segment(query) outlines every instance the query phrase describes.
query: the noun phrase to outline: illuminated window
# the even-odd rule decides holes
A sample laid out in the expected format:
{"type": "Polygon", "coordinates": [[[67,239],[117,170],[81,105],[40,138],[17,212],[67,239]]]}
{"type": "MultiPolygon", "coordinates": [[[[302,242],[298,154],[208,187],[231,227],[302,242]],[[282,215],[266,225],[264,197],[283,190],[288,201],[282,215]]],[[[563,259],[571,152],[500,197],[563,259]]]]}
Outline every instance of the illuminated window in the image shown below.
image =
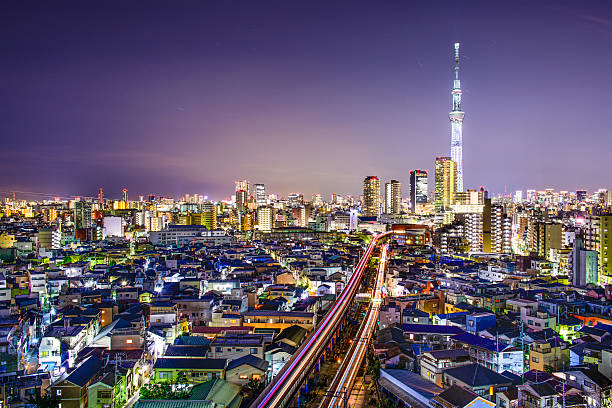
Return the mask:
{"type": "Polygon", "coordinates": [[[246,379],[249,378],[245,375],[240,375],[239,378],[242,379],[246,379]]]}
{"type": "Polygon", "coordinates": [[[133,340],[131,339],[127,339],[126,342],[128,344],[132,344],[133,342],[133,340]]]}

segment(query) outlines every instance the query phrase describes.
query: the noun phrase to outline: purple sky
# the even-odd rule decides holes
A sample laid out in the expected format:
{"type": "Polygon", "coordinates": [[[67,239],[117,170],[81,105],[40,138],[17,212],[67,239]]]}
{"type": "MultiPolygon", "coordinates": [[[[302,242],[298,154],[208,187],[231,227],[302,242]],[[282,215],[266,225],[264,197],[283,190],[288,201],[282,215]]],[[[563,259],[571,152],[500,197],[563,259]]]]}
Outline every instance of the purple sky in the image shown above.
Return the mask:
{"type": "Polygon", "coordinates": [[[485,185],[492,192],[527,188],[590,189],[610,186],[612,139],[612,3],[608,1],[526,1],[414,2],[215,1],[173,2],[167,1],[31,2],[14,0],[0,4],[0,132],[2,136],[0,195],[13,190],[68,195],[94,195],[101,185],[108,196],[119,196],[126,186],[132,195],[200,193],[220,200],[232,194],[234,179],[265,183],[269,192],[332,193],[359,194],[364,176],[376,174],[384,181],[393,178],[400,180],[407,195],[410,169],[433,169],[434,156],[449,155],[453,41],[461,41],[464,100],[464,178],[467,189],[485,185]]]}

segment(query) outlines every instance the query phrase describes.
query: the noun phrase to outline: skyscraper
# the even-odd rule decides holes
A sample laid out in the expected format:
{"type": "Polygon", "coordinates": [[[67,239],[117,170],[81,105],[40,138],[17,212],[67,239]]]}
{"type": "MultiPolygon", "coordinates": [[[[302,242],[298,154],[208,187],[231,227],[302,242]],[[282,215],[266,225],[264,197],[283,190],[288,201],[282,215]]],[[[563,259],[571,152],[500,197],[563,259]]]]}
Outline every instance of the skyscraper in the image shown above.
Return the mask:
{"type": "Polygon", "coordinates": [[[380,216],[380,181],[377,176],[369,176],[364,179],[363,198],[362,212],[364,216],[380,216]]]}
{"type": "Polygon", "coordinates": [[[402,209],[402,184],[396,180],[392,180],[385,184],[385,214],[399,214],[402,209]]]}
{"type": "Polygon", "coordinates": [[[448,114],[451,122],[451,158],[456,164],[457,172],[456,191],[463,191],[463,179],[462,156],[462,125],[464,118],[464,113],[461,108],[461,98],[462,92],[459,77],[459,43],[454,43],[455,53],[455,77],[452,92],[452,111],[448,114]]]}
{"type": "Polygon", "coordinates": [[[238,180],[240,181],[235,181],[235,190],[236,192],[241,191],[246,191],[248,194],[248,184],[249,184],[248,180],[238,180]]]}
{"type": "Polygon", "coordinates": [[[248,194],[246,190],[237,190],[236,193],[236,207],[238,211],[238,212],[242,212],[246,209],[247,205],[248,198],[248,194]]]}
{"type": "Polygon", "coordinates": [[[455,162],[448,157],[437,157],[435,163],[435,207],[436,211],[442,211],[450,208],[454,201],[454,196],[456,189],[456,183],[457,171],[455,162]]]}
{"type": "Polygon", "coordinates": [[[101,209],[103,208],[104,200],[104,195],[102,187],[99,188],[98,199],[98,203],[99,209],[101,209]]]}
{"type": "Polygon", "coordinates": [[[264,184],[255,184],[254,186],[255,196],[257,207],[259,207],[263,206],[267,204],[265,186],[264,184]]]}
{"type": "Polygon", "coordinates": [[[419,205],[427,203],[428,189],[428,175],[427,171],[417,169],[410,171],[410,194],[411,208],[413,212],[416,212],[419,206],[419,205]]]}
{"type": "Polygon", "coordinates": [[[514,195],[513,202],[518,204],[522,203],[523,197],[523,191],[521,190],[517,190],[514,195]]]}
{"type": "Polygon", "coordinates": [[[87,228],[91,228],[93,224],[92,221],[92,206],[90,202],[84,201],[76,201],[74,208],[74,225],[75,229],[87,228]]]}
{"type": "Polygon", "coordinates": [[[577,201],[581,202],[585,202],[587,200],[588,196],[587,191],[585,190],[577,190],[576,193],[576,197],[577,201]]]}
{"type": "Polygon", "coordinates": [[[125,187],[122,191],[123,195],[122,199],[127,209],[128,197],[128,191],[125,187]]]}

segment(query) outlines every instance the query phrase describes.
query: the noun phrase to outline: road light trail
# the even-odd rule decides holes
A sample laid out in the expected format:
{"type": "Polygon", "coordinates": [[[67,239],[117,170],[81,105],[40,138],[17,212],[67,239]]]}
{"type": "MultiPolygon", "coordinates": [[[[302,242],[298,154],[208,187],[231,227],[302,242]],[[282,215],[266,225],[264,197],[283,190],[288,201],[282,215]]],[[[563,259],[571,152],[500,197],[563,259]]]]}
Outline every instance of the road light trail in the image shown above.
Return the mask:
{"type": "Polygon", "coordinates": [[[366,250],[349,281],[337,300],[322,321],[258,398],[251,404],[251,408],[277,408],[284,407],[304,380],[324,352],[349,309],[359,288],[365,268],[374,248],[380,239],[393,233],[387,232],[374,237],[366,250]]]}
{"type": "Polygon", "coordinates": [[[346,407],[356,377],[360,367],[367,352],[367,348],[377,323],[381,302],[382,304],[382,288],[384,284],[388,245],[383,248],[380,258],[376,282],[371,301],[366,317],[359,328],[357,340],[353,343],[341,364],[327,393],[325,398],[321,401],[320,408],[346,407]]]}

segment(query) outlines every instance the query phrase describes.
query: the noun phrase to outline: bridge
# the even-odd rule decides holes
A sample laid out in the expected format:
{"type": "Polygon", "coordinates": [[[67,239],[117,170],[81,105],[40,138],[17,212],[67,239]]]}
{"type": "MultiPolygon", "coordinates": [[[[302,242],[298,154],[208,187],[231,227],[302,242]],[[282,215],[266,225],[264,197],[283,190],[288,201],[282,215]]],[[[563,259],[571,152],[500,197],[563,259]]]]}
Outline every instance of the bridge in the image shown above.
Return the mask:
{"type": "Polygon", "coordinates": [[[365,356],[372,336],[377,325],[380,306],[383,299],[382,290],[385,280],[385,275],[388,245],[383,248],[380,258],[377,276],[371,303],[365,318],[360,327],[356,339],[352,344],[349,350],[346,354],[325,396],[321,402],[318,408],[346,407],[356,405],[351,403],[351,392],[360,367],[365,356]]]}
{"type": "Polygon", "coordinates": [[[324,358],[326,350],[330,347],[344,323],[346,317],[351,308],[353,300],[359,289],[365,268],[377,243],[394,232],[391,231],[374,236],[346,286],[332,307],[327,313],[321,322],[261,394],[249,408],[284,408],[290,406],[295,396],[304,383],[313,372],[318,370],[324,358]]]}

